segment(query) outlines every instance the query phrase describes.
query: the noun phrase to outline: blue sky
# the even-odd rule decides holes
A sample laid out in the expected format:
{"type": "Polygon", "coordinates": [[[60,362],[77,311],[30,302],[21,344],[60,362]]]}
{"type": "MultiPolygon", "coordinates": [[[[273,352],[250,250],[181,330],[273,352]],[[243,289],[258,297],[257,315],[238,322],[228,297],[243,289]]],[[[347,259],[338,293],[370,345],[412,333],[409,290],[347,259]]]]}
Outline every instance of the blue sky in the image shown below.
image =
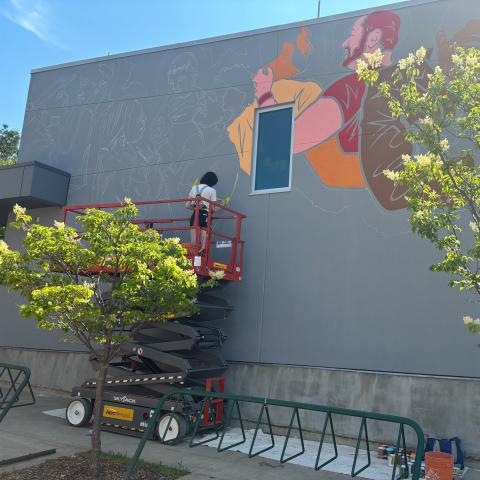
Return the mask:
{"type": "MultiPolygon", "coordinates": [[[[214,36],[316,18],[318,0],[0,0],[0,124],[7,122],[13,128],[21,129],[28,89],[30,69],[34,68],[105,55],[214,36]]],[[[401,0],[321,0],[321,16],[325,16],[380,5],[396,3],[401,0]]]]}

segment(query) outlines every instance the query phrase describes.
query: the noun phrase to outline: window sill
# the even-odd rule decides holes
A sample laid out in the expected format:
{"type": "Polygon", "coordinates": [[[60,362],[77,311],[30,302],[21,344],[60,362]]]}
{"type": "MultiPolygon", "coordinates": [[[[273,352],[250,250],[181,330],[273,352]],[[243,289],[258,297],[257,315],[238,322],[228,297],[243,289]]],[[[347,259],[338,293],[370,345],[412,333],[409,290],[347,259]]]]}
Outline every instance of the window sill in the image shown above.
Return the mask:
{"type": "Polygon", "coordinates": [[[291,191],[291,187],[286,187],[284,188],[270,189],[254,191],[249,193],[249,196],[261,195],[265,194],[278,193],[290,192],[291,191]]]}

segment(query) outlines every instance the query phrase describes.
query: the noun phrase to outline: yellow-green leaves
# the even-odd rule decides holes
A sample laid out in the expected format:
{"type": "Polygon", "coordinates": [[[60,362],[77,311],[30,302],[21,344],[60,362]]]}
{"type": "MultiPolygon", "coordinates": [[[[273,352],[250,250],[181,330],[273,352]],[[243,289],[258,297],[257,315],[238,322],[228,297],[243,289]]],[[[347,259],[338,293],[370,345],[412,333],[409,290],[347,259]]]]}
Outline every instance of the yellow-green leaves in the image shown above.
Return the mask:
{"type": "Polygon", "coordinates": [[[124,330],[137,323],[148,321],[163,321],[179,316],[191,315],[196,309],[195,301],[198,291],[197,279],[178,239],[162,239],[155,230],[142,230],[134,223],[137,213],[136,206],[126,198],[123,205],[113,212],[102,210],[90,209],[76,219],[80,231],[56,220],[53,226],[36,225],[23,207],[15,206],[13,227],[24,229],[23,252],[11,250],[5,242],[0,241],[0,281],[11,289],[20,292],[25,298],[25,304],[20,307],[22,315],[35,318],[40,328],[57,329],[70,333],[92,350],[99,344],[105,345],[106,351],[114,352],[114,346],[125,339],[124,330]]]}
{"type": "Polygon", "coordinates": [[[15,204],[13,208],[13,212],[15,215],[15,220],[10,224],[13,228],[20,229],[26,229],[33,218],[26,213],[26,209],[17,204],[15,204]]]}
{"type": "MultiPolygon", "coordinates": [[[[475,296],[480,297],[480,73],[480,50],[475,48],[467,49],[452,47],[451,64],[442,69],[439,65],[433,68],[426,64],[427,52],[423,47],[399,61],[390,81],[381,84],[377,91],[387,99],[392,116],[397,117],[408,127],[406,139],[414,145],[414,156],[403,155],[403,166],[394,170],[385,170],[384,175],[396,185],[404,188],[407,192],[406,198],[410,212],[410,221],[413,231],[432,242],[442,255],[441,260],[431,266],[431,270],[448,273],[451,277],[450,285],[475,296]]],[[[367,61],[357,74],[372,86],[377,81],[371,74],[374,65],[367,61]]],[[[472,332],[480,333],[480,321],[465,317],[465,323],[472,332]]]]}
{"type": "Polygon", "coordinates": [[[383,60],[383,55],[380,49],[378,49],[371,53],[364,53],[362,58],[357,61],[357,65],[356,72],[359,78],[363,80],[368,84],[373,84],[377,81],[379,76],[378,69],[382,66],[383,60]]]}
{"type": "Polygon", "coordinates": [[[475,319],[470,316],[463,316],[464,324],[465,324],[471,333],[480,333],[480,320],[479,318],[475,318],[475,319]]]}

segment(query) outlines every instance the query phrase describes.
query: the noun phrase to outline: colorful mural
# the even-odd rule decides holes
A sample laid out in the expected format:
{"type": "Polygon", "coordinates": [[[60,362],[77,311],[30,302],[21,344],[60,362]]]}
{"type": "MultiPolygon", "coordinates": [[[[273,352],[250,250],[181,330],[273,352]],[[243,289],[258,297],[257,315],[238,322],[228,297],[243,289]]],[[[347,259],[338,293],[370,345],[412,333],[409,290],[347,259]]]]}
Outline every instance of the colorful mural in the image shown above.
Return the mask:
{"type": "MultiPolygon", "coordinates": [[[[227,128],[230,140],[234,143],[239,159],[241,169],[249,175],[251,171],[253,135],[255,109],[282,103],[294,103],[294,115],[296,119],[305,110],[320,96],[322,90],[320,86],[313,82],[297,81],[289,78],[299,71],[293,63],[295,48],[290,42],[285,42],[279,55],[267,65],[260,68],[252,78],[255,100],[247,106],[244,110],[227,128]]],[[[302,55],[307,55],[311,49],[308,39],[308,31],[303,26],[295,44],[302,55]]]]}
{"type": "MultiPolygon", "coordinates": [[[[252,159],[254,115],[256,108],[285,103],[294,103],[294,154],[304,153],[319,178],[326,186],[360,189],[369,188],[376,199],[387,210],[405,209],[404,191],[397,189],[383,174],[384,169],[402,169],[402,154],[412,153],[412,147],[404,138],[406,127],[399,120],[391,118],[387,104],[375,88],[368,89],[355,73],[357,62],[364,54],[380,49],[383,55],[383,66],[380,73],[380,80],[390,79],[394,67],[392,56],[399,39],[400,19],[394,12],[378,11],[360,17],[354,22],[350,36],[342,44],[345,54],[341,65],[350,72],[324,89],[314,82],[291,80],[298,70],[293,61],[295,47],[289,42],[285,42],[281,52],[273,61],[259,69],[253,78],[255,98],[227,128],[228,134],[237,151],[241,169],[250,175],[252,159]]],[[[474,20],[449,40],[440,32],[437,37],[439,63],[447,66],[450,46],[454,43],[465,45],[480,38],[480,21],[474,20]]],[[[303,25],[296,40],[296,48],[302,56],[308,55],[312,48],[308,39],[308,30],[303,25]]],[[[419,83],[425,82],[430,66],[426,64],[419,83]]]]}

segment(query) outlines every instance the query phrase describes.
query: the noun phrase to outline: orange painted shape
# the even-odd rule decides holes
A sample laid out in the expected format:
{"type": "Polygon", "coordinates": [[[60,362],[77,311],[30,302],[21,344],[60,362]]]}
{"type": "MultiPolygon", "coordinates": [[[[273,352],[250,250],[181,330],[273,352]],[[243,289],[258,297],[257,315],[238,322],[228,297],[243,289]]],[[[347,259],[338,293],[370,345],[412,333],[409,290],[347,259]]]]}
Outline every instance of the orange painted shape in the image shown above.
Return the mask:
{"type": "Polygon", "coordinates": [[[305,56],[305,55],[311,51],[312,51],[312,47],[310,43],[308,38],[309,34],[308,29],[303,25],[302,24],[301,29],[301,30],[296,40],[296,45],[301,54],[305,56]]]}
{"type": "Polygon", "coordinates": [[[357,155],[347,155],[343,153],[338,144],[337,138],[334,137],[324,143],[305,152],[305,155],[324,184],[330,187],[338,187],[365,188],[365,182],[363,176],[359,158],[357,155]]]}
{"type": "Polygon", "coordinates": [[[271,62],[267,65],[273,70],[274,80],[279,80],[285,78],[291,78],[295,74],[299,72],[299,69],[293,64],[294,46],[289,42],[285,42],[279,55],[271,62]]]}

